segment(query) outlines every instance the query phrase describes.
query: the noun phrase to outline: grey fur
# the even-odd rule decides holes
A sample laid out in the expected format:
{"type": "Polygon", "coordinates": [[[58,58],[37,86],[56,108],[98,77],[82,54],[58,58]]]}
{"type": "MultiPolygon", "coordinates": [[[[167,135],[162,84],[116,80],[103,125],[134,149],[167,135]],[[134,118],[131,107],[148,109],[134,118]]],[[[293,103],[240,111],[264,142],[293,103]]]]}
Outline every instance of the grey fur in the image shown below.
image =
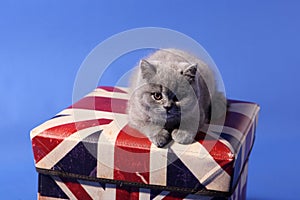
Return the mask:
{"type": "Polygon", "coordinates": [[[226,99],[222,93],[217,90],[215,77],[213,72],[204,62],[188,53],[177,49],[162,49],[157,51],[144,60],[141,60],[139,65],[133,74],[131,80],[130,92],[131,96],[128,105],[128,110],[129,124],[133,127],[137,129],[150,139],[152,143],[161,148],[172,139],[176,142],[183,144],[188,144],[193,142],[196,134],[203,125],[210,120],[210,110],[212,101],[216,110],[226,111],[226,99]]]}

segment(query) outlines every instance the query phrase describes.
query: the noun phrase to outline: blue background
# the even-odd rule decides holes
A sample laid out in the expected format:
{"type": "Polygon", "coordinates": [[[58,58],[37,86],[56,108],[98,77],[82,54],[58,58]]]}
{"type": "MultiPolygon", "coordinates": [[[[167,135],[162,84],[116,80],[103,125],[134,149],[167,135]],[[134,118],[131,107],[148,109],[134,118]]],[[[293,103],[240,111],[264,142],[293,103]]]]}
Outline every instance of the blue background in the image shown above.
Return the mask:
{"type": "MultiPolygon", "coordinates": [[[[0,147],[0,199],[35,199],[37,191],[37,176],[34,166],[29,131],[72,103],[73,84],[78,70],[84,59],[95,46],[112,35],[128,29],[149,26],[165,27],[179,31],[197,40],[209,53],[217,65],[223,77],[228,97],[258,102],[261,108],[256,141],[250,163],[247,199],[300,199],[299,171],[300,167],[299,150],[299,111],[300,89],[299,84],[300,6],[299,1],[276,0],[264,1],[170,1],[100,1],[14,1],[0,2],[0,128],[1,132],[0,147]]],[[[123,65],[129,69],[133,64],[131,58],[123,65]]],[[[108,79],[104,79],[103,84],[112,84],[108,79]]],[[[111,70],[109,76],[115,75],[111,70]]]]}

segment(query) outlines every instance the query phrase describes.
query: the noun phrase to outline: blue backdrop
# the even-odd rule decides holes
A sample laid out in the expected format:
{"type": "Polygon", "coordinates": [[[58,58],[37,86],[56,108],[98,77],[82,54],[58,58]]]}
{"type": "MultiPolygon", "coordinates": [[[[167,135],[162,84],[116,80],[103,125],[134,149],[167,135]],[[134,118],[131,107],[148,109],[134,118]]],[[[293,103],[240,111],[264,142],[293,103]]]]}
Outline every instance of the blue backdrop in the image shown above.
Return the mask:
{"type": "MultiPolygon", "coordinates": [[[[112,35],[133,28],[151,26],[170,28],[184,33],[198,41],[209,53],[217,65],[223,77],[228,97],[256,102],[261,105],[261,109],[256,141],[251,157],[247,199],[295,199],[300,198],[299,170],[300,164],[298,145],[300,138],[298,126],[299,121],[298,112],[299,112],[300,88],[298,83],[300,58],[299,54],[300,38],[300,1],[227,1],[158,1],[78,1],[27,1],[1,1],[0,6],[0,93],[2,97],[0,101],[0,128],[1,132],[0,153],[1,162],[0,169],[0,199],[35,199],[37,191],[37,175],[35,171],[29,134],[30,130],[72,103],[73,84],[78,70],[84,59],[95,46],[112,35]]],[[[104,77],[101,83],[109,85],[114,81],[104,77]]],[[[124,67],[132,68],[132,59],[127,63],[123,63],[124,67]]],[[[114,71],[107,71],[107,77],[114,77],[114,71]]]]}

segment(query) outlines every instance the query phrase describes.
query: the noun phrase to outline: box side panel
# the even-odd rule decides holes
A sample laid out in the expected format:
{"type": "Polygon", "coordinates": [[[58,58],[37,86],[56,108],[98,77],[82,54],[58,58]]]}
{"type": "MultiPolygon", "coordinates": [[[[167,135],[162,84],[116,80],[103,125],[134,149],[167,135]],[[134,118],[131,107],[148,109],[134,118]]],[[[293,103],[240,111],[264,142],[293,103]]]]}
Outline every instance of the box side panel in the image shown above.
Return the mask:
{"type": "Polygon", "coordinates": [[[183,193],[166,191],[162,190],[155,190],[143,188],[125,186],[123,185],[107,184],[96,182],[85,181],[81,180],[69,179],[67,180],[57,176],[51,176],[47,175],[39,174],[39,191],[38,198],[39,200],[66,199],[75,199],[84,200],[88,199],[99,200],[114,200],[112,199],[121,200],[141,200],[164,199],[168,199],[179,200],[190,199],[211,200],[215,199],[222,200],[228,199],[224,197],[219,197],[207,196],[192,194],[183,193]]]}
{"type": "Polygon", "coordinates": [[[248,161],[246,164],[242,172],[238,183],[234,191],[230,197],[210,196],[201,195],[195,194],[189,194],[176,192],[172,192],[164,190],[156,190],[144,188],[132,187],[121,185],[110,184],[97,182],[86,181],[77,179],[66,179],[61,177],[39,174],[39,189],[38,200],[73,199],[77,199],[82,200],[88,199],[111,200],[115,199],[130,200],[151,200],[155,199],[157,200],[161,199],[184,200],[192,199],[209,200],[242,200],[246,199],[247,176],[248,172],[248,161]]]}

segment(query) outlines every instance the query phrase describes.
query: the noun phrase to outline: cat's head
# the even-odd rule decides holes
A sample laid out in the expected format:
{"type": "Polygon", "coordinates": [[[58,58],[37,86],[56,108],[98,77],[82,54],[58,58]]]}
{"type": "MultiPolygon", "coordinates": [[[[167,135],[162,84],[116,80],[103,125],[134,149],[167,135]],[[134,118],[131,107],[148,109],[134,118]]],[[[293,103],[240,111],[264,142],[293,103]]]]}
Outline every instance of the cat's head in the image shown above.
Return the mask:
{"type": "Polygon", "coordinates": [[[144,111],[146,111],[149,116],[153,121],[162,123],[166,121],[166,120],[171,123],[176,123],[180,122],[181,116],[185,114],[184,112],[188,112],[196,106],[197,107],[198,103],[193,86],[197,78],[196,76],[197,70],[197,64],[181,63],[162,63],[158,61],[153,61],[141,60],[139,67],[140,75],[140,86],[137,90],[139,104],[144,111]]]}
{"type": "Polygon", "coordinates": [[[142,59],[144,60],[141,60],[139,65],[141,73],[142,78],[148,82],[158,81],[162,81],[162,83],[167,84],[173,83],[174,79],[179,80],[186,82],[187,80],[191,85],[195,80],[197,72],[197,64],[192,64],[185,62],[165,62],[163,63],[159,61],[149,61],[142,59]]]}

